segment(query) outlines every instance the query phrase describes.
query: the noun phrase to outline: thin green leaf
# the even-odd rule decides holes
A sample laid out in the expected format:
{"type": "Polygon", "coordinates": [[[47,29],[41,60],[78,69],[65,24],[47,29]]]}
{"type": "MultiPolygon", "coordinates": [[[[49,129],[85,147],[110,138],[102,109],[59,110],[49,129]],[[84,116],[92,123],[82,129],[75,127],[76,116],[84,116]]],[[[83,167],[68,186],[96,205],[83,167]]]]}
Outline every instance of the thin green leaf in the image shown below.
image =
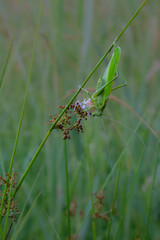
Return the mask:
{"type": "Polygon", "coordinates": [[[11,54],[12,49],[14,40],[14,37],[11,42],[11,43],[7,57],[4,68],[2,74],[1,78],[0,79],[0,88],[1,88],[4,78],[7,68],[11,54]]]}
{"type": "Polygon", "coordinates": [[[24,101],[23,105],[20,119],[18,128],[17,135],[15,141],[14,148],[13,150],[11,159],[8,174],[8,178],[6,182],[4,191],[1,204],[0,211],[0,223],[2,219],[2,215],[1,215],[3,208],[5,196],[7,190],[8,180],[9,182],[9,177],[11,174],[14,158],[16,150],[19,137],[22,124],[24,113],[25,108],[27,100],[28,92],[31,79],[33,66],[35,54],[37,43],[39,31],[40,22],[42,11],[43,4],[43,0],[41,2],[41,4],[38,19],[38,21],[36,31],[34,45],[32,55],[30,67],[28,79],[25,95],[24,101]]]}

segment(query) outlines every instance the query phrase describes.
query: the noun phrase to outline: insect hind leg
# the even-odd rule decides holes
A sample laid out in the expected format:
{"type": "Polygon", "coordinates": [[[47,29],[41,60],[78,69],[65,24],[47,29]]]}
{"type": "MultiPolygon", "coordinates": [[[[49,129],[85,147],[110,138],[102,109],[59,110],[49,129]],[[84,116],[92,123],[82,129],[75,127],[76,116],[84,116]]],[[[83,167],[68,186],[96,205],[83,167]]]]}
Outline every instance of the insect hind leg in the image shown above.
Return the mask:
{"type": "Polygon", "coordinates": [[[113,91],[117,89],[121,88],[128,85],[127,84],[127,83],[125,79],[122,75],[118,69],[117,67],[117,71],[120,76],[122,79],[124,83],[125,84],[122,84],[116,87],[112,88],[111,92],[112,91],[113,91]]]}
{"type": "Polygon", "coordinates": [[[113,88],[112,89],[111,91],[113,91],[122,87],[127,86],[127,83],[126,83],[124,84],[123,84],[113,88]]]}

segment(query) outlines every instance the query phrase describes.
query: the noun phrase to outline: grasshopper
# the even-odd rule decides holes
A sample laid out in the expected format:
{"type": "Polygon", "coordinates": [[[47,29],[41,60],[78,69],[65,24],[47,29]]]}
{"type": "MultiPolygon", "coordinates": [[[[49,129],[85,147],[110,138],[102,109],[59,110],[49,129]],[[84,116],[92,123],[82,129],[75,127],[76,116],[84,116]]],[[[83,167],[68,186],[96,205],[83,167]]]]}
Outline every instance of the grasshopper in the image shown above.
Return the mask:
{"type": "Polygon", "coordinates": [[[113,82],[117,77],[117,67],[119,62],[121,51],[120,47],[116,47],[113,53],[106,69],[104,73],[99,79],[97,83],[96,90],[91,97],[90,93],[87,90],[83,89],[81,89],[87,92],[89,96],[89,99],[85,100],[80,103],[78,100],[75,104],[79,104],[82,109],[83,109],[93,116],[101,116],[111,93],[111,91],[121,87],[126,86],[126,83],[116,87],[112,88],[113,84],[113,82]]]}

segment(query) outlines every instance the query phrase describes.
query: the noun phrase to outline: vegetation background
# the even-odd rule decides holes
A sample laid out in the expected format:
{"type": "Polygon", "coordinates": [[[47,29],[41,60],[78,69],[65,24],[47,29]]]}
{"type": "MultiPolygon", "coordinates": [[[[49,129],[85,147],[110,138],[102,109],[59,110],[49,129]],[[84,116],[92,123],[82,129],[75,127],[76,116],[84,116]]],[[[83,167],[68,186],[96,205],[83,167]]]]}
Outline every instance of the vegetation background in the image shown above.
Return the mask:
{"type": "MultiPolygon", "coordinates": [[[[90,214],[86,217],[91,206],[90,199],[90,180],[88,163],[87,159],[91,158],[93,178],[93,192],[98,194],[124,149],[123,159],[117,195],[117,215],[114,215],[109,239],[151,239],[160,240],[160,219],[160,177],[160,165],[159,160],[155,168],[157,139],[143,123],[138,129],[130,143],[129,139],[140,121],[134,112],[115,101],[110,100],[103,114],[104,119],[98,118],[89,118],[85,126],[84,134],[71,133],[72,140],[67,141],[67,150],[69,165],[69,172],[70,194],[71,201],[76,202],[75,216],[71,218],[71,232],[79,239],[93,239],[90,214]],[[134,179],[135,181],[128,200],[128,194],[134,179]],[[121,221],[120,230],[116,231],[121,221]]],[[[65,105],[72,95],[108,48],[122,28],[142,2],[138,0],[79,0],[75,1],[45,0],[44,5],[32,77],[19,141],[14,163],[14,171],[18,172],[20,178],[48,129],[45,124],[49,119],[49,115],[58,112],[58,105],[65,105]]],[[[0,176],[7,172],[18,126],[29,70],[38,15],[40,4],[40,0],[0,0],[0,73],[2,73],[7,55],[13,36],[15,36],[12,52],[3,84],[0,90],[0,176]]],[[[64,144],[61,133],[55,129],[47,141],[16,197],[21,214],[20,219],[13,227],[10,235],[11,239],[67,239],[66,193],[64,153],[64,144]],[[38,195],[38,200],[33,204],[38,195]]],[[[160,1],[153,0],[149,2],[127,30],[118,43],[122,50],[119,68],[128,84],[125,88],[115,91],[113,94],[130,106],[148,123],[156,133],[160,134],[160,95],[160,50],[159,46],[160,38],[160,1]]],[[[116,168],[103,190],[104,200],[104,212],[111,208],[115,191],[118,168],[116,168]]],[[[95,220],[97,240],[106,239],[108,223],[104,218],[95,220]]],[[[89,81],[86,88],[95,88],[97,80],[106,67],[108,60],[107,58],[89,81]]],[[[83,100],[87,95],[83,93],[78,96],[78,100],[83,100]]]]}

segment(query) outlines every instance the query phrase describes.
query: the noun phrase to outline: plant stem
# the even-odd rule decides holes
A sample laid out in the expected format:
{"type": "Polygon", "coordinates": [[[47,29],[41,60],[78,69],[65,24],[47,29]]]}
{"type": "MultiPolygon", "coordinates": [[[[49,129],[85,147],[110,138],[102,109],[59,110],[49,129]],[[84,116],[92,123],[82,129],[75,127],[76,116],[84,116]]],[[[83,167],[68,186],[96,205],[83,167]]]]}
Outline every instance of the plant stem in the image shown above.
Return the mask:
{"type": "Polygon", "coordinates": [[[123,35],[125,31],[131,23],[142,9],[146,4],[148,1],[149,0],[145,0],[138,9],[133,15],[132,17],[125,26],[119,34],[115,40],[116,43],[122,35],[123,35]]]}
{"type": "Polygon", "coordinates": [[[1,78],[0,79],[0,88],[1,88],[5,74],[8,64],[12,49],[14,40],[14,38],[13,38],[11,43],[7,57],[4,68],[2,74],[1,78]]]}
{"type": "Polygon", "coordinates": [[[149,0],[145,0],[144,2],[135,13],[133,16],[122,30],[119,34],[115,40],[111,45],[107,51],[95,66],[91,72],[88,76],[84,81],[80,87],[70,100],[66,106],[61,112],[53,124],[50,128],[37,150],[37,151],[31,160],[28,166],[20,180],[18,184],[16,189],[13,194],[13,198],[15,196],[29,171],[34,162],[35,162],[36,158],[41,150],[46,141],[50,134],[52,130],[61,118],[70,105],[75,99],[80,92],[81,90],[85,85],[94,73],[96,70],[100,65],[111,50],[115,44],[120,38],[124,33],[127,28],[135,18],[137,15],[148,1],[149,0]]]}
{"type": "Polygon", "coordinates": [[[155,160],[153,172],[153,177],[151,189],[150,199],[148,213],[147,221],[145,229],[145,239],[147,240],[148,238],[148,229],[151,213],[152,202],[153,192],[154,186],[156,177],[156,173],[158,164],[160,149],[160,140],[157,145],[157,150],[155,160]]]}
{"type": "Polygon", "coordinates": [[[13,225],[13,221],[10,226],[6,235],[5,240],[7,240],[8,237],[10,232],[13,225]]]}
{"type": "Polygon", "coordinates": [[[68,234],[69,240],[71,240],[71,231],[70,216],[70,202],[69,187],[69,181],[68,170],[68,166],[67,151],[67,144],[65,139],[64,141],[64,149],[65,163],[66,179],[66,192],[67,204],[68,220],[68,234]]]}
{"type": "Polygon", "coordinates": [[[127,195],[127,198],[125,204],[125,209],[123,211],[121,218],[119,222],[118,228],[114,238],[114,240],[118,239],[118,235],[122,222],[124,219],[125,214],[125,210],[127,209],[128,204],[133,188],[138,172],[142,159],[144,151],[144,148],[143,148],[141,153],[140,156],[136,169],[134,175],[133,179],[131,183],[131,185],[129,191],[127,195]]]}
{"type": "Polygon", "coordinates": [[[87,133],[87,157],[89,169],[89,173],[90,189],[91,204],[92,224],[93,236],[93,240],[96,240],[96,229],[94,215],[94,206],[93,191],[93,177],[92,170],[91,159],[89,145],[89,140],[88,131],[86,131],[87,133]]]}
{"type": "Polygon", "coordinates": [[[1,224],[0,226],[0,239],[3,239],[3,236],[1,224]]]}
{"type": "Polygon", "coordinates": [[[32,204],[25,215],[21,220],[21,222],[18,226],[16,230],[12,236],[12,238],[10,239],[15,240],[19,239],[18,236],[20,232],[24,229],[24,226],[32,212],[33,212],[33,207],[34,209],[36,202],[37,204],[37,201],[39,198],[41,194],[41,192],[39,192],[37,196],[34,200],[32,204]]]}
{"type": "Polygon", "coordinates": [[[23,116],[24,116],[24,112],[27,100],[28,92],[31,79],[32,72],[34,60],[36,47],[37,45],[38,36],[39,32],[40,21],[41,17],[43,4],[43,0],[41,0],[41,4],[39,14],[37,26],[36,31],[34,45],[32,55],[30,67],[28,79],[25,95],[24,101],[23,105],[20,119],[17,133],[15,141],[14,148],[13,150],[11,159],[8,173],[8,177],[6,182],[5,187],[3,194],[0,210],[0,223],[2,219],[2,213],[5,197],[7,189],[7,186],[9,181],[9,177],[11,174],[14,158],[17,147],[19,137],[22,124],[23,116]]]}
{"type": "Polygon", "coordinates": [[[111,215],[108,228],[107,236],[106,240],[109,240],[109,238],[112,222],[113,217],[115,206],[116,200],[118,188],[120,174],[122,163],[123,158],[122,156],[119,164],[119,166],[117,178],[115,191],[113,200],[112,209],[111,215]]]}

